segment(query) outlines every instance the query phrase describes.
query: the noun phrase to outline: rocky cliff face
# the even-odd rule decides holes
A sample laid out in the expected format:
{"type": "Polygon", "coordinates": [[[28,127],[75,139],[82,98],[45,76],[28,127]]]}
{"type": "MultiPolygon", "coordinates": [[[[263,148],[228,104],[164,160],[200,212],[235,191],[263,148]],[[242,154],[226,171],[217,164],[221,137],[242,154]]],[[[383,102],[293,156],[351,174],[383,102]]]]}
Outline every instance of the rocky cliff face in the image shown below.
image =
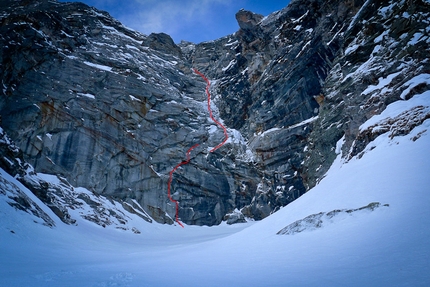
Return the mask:
{"type": "MultiPolygon", "coordinates": [[[[0,5],[0,39],[2,46],[0,57],[0,70],[2,82],[0,103],[1,125],[23,153],[23,159],[32,165],[36,172],[54,174],[66,179],[73,186],[82,186],[97,194],[130,204],[140,205],[149,216],[158,222],[173,223],[175,208],[167,197],[167,177],[172,168],[185,159],[185,153],[194,143],[200,145],[191,152],[191,161],[175,172],[172,184],[173,198],[179,201],[179,217],[187,224],[212,225],[228,219],[242,220],[242,214],[255,219],[261,219],[297,198],[320,180],[336,156],[336,142],[343,138],[345,142],[343,154],[347,157],[359,154],[367,143],[377,136],[373,130],[359,130],[360,125],[373,115],[382,112],[390,102],[409,98],[411,91],[427,91],[430,86],[420,75],[429,73],[429,18],[430,5],[428,1],[328,1],[293,1],[285,8],[266,17],[242,9],[236,16],[240,29],[236,33],[214,41],[197,44],[183,42],[176,45],[167,34],[143,35],[125,27],[105,13],[78,3],[59,3],[52,1],[3,1],[0,5]],[[213,111],[228,129],[229,141],[214,153],[208,151],[224,139],[223,131],[216,126],[208,115],[204,82],[191,69],[197,68],[212,81],[213,111]]],[[[420,115],[421,123],[427,115],[420,115]]]]}
{"type": "Polygon", "coordinates": [[[324,99],[319,111],[319,117],[314,123],[314,131],[309,138],[309,146],[303,166],[307,187],[312,187],[323,177],[336,155],[336,142],[342,138],[344,142],[342,153],[346,160],[361,154],[366,145],[381,134],[390,131],[394,135],[407,134],[417,125],[422,124],[424,120],[430,116],[426,113],[414,115],[413,111],[409,114],[402,115],[401,119],[394,120],[383,128],[372,127],[368,130],[363,130],[359,127],[371,117],[382,113],[388,105],[396,101],[406,101],[414,95],[422,93],[430,89],[428,74],[430,70],[429,55],[429,31],[430,3],[426,1],[366,1],[357,12],[353,19],[336,32],[341,40],[339,53],[335,59],[322,87],[322,95],[324,99]]]}
{"type": "Polygon", "coordinates": [[[2,87],[1,107],[2,125],[37,172],[56,174],[68,179],[73,186],[82,186],[96,193],[127,201],[136,200],[156,221],[172,223],[171,216],[176,211],[167,198],[167,181],[170,170],[185,158],[185,151],[196,142],[201,145],[193,151],[193,161],[175,174],[173,185],[175,191],[173,196],[181,202],[180,217],[186,224],[219,224],[226,213],[235,209],[235,188],[238,184],[235,173],[254,179],[255,168],[249,162],[245,146],[239,133],[233,134],[223,153],[208,154],[208,147],[216,145],[223,136],[223,132],[217,130],[207,115],[205,85],[201,78],[192,72],[190,63],[183,58],[181,49],[165,34],[145,36],[124,27],[106,14],[81,4],[62,4],[49,1],[36,1],[31,4],[13,1],[4,4],[0,34],[2,38],[2,87]],[[243,161],[233,162],[232,156],[243,157],[243,161]],[[236,168],[228,170],[234,163],[236,168]]]}

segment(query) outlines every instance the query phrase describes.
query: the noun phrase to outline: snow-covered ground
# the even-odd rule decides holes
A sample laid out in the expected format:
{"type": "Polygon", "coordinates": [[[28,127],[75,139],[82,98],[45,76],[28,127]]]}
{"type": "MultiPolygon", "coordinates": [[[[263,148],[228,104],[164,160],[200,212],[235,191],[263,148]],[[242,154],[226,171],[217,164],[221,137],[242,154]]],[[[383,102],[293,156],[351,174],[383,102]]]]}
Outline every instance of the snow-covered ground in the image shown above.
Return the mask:
{"type": "MultiPolygon", "coordinates": [[[[347,163],[338,158],[322,181],[314,188],[297,200],[260,222],[241,224],[230,226],[225,224],[216,227],[174,226],[132,222],[143,233],[139,234],[112,229],[106,229],[86,221],[79,221],[77,226],[68,226],[57,220],[54,229],[34,223],[31,215],[14,209],[5,202],[5,197],[0,195],[0,286],[249,286],[430,286],[430,227],[427,221],[430,217],[430,119],[407,135],[390,138],[388,133],[379,136],[369,147],[361,159],[354,158],[347,163]],[[372,211],[364,209],[359,212],[342,212],[333,218],[321,217],[323,221],[319,228],[312,226],[302,232],[291,235],[277,235],[278,231],[296,221],[316,213],[359,208],[378,201],[382,206],[372,211]]],[[[24,189],[20,183],[2,171],[1,176],[6,180],[24,189]]],[[[56,218],[49,209],[44,207],[49,216],[56,218]]],[[[43,207],[42,203],[33,196],[33,200],[43,207]]]]}

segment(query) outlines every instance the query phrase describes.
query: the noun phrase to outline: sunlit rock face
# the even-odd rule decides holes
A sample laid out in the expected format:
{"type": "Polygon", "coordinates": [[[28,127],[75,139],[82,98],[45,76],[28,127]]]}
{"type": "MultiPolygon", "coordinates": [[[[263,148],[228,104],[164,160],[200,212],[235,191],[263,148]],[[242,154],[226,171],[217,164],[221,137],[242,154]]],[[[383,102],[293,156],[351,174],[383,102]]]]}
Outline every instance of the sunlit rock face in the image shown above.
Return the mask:
{"type": "Polygon", "coordinates": [[[293,1],[285,8],[266,17],[242,9],[236,16],[240,29],[235,33],[214,41],[197,44],[182,42],[176,45],[167,34],[144,35],[125,27],[106,13],[79,3],[59,3],[52,1],[1,1],[0,6],[0,70],[2,82],[0,93],[1,125],[36,171],[61,176],[74,186],[82,186],[97,194],[121,201],[140,205],[150,218],[162,223],[174,223],[175,205],[167,198],[167,184],[169,173],[177,164],[186,159],[185,153],[194,143],[200,145],[192,151],[190,163],[179,168],[173,175],[172,197],[179,202],[179,218],[187,224],[213,225],[235,217],[242,218],[238,211],[250,218],[261,219],[297,198],[321,179],[337,155],[336,143],[344,136],[344,157],[357,155],[372,138],[372,131],[360,131],[359,126],[373,115],[381,113],[388,104],[408,97],[407,89],[428,91],[430,84],[413,82],[414,78],[429,70],[428,55],[429,2],[425,1],[310,1],[293,1]],[[209,117],[205,91],[206,83],[192,71],[194,67],[211,80],[212,110],[228,129],[229,138],[226,144],[211,154],[210,149],[224,140],[224,133],[209,117]]]}

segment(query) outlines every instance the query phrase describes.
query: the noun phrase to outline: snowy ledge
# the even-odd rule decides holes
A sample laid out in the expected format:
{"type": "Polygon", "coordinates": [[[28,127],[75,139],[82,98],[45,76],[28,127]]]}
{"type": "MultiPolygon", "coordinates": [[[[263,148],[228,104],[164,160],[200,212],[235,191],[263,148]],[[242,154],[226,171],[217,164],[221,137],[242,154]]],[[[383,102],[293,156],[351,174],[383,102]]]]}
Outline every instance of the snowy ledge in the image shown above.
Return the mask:
{"type": "Polygon", "coordinates": [[[365,212],[373,211],[378,208],[383,207],[387,207],[390,205],[386,204],[382,205],[381,203],[377,202],[372,202],[365,206],[355,209],[340,209],[333,210],[329,212],[321,212],[317,214],[313,214],[301,219],[294,222],[277,232],[278,235],[293,235],[305,231],[312,231],[325,226],[326,225],[338,222],[350,216],[357,214],[361,214],[365,212]]]}

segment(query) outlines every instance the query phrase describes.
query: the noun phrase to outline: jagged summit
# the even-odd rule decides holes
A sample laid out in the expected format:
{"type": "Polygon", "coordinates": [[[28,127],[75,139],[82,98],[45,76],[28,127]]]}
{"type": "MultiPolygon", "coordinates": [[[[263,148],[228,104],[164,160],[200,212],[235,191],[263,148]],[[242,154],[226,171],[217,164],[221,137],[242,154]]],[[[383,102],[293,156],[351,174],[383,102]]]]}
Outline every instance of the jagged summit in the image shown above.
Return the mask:
{"type": "MultiPolygon", "coordinates": [[[[190,164],[182,167],[173,179],[172,197],[179,202],[179,216],[186,224],[213,225],[233,217],[262,219],[301,196],[322,178],[339,152],[335,143],[344,140],[342,153],[346,159],[361,154],[368,143],[384,132],[407,133],[428,118],[427,109],[411,110],[407,115],[410,121],[382,121],[365,129],[360,126],[374,115],[382,113],[390,103],[407,100],[428,89],[429,1],[334,1],[293,1],[285,8],[266,17],[244,10],[235,14],[240,27],[238,32],[214,41],[197,44],[183,42],[177,45],[165,33],[145,35],[125,27],[106,13],[81,3],[62,3],[48,1],[1,1],[0,21],[1,126],[22,153],[22,160],[33,166],[36,173],[52,174],[65,179],[72,186],[85,188],[97,195],[132,205],[157,222],[171,223],[176,210],[167,197],[168,172],[184,159],[185,152],[196,143],[200,143],[190,164]],[[197,68],[212,81],[213,108],[215,116],[227,127],[230,139],[223,148],[213,153],[207,152],[223,139],[223,132],[208,118],[204,82],[192,71],[197,68]]],[[[12,170],[5,160],[1,166],[12,170]]],[[[53,203],[51,209],[60,208],[53,203]]]]}
{"type": "Polygon", "coordinates": [[[246,30],[250,30],[256,26],[258,24],[259,24],[264,17],[263,15],[257,14],[250,11],[247,11],[242,8],[242,9],[237,12],[235,16],[240,28],[246,31],[246,30]]]}

